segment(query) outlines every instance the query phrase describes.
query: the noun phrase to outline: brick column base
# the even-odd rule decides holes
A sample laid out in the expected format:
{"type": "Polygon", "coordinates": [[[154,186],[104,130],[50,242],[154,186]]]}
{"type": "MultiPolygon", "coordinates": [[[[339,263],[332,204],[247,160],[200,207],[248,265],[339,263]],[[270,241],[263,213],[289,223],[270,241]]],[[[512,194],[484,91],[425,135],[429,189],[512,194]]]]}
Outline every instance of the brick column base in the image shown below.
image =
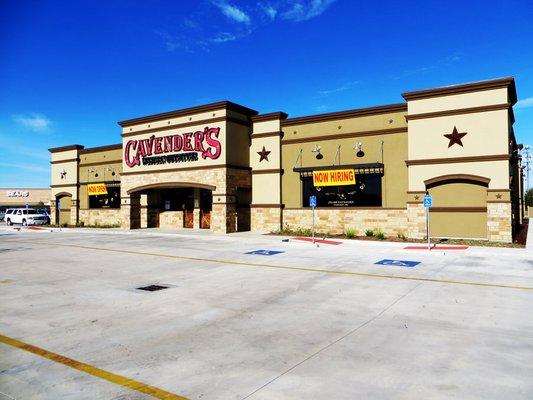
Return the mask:
{"type": "Polygon", "coordinates": [[[79,217],[79,200],[72,199],[71,201],[70,216],[70,225],[75,225],[78,223],[79,217]]]}
{"type": "Polygon", "coordinates": [[[266,232],[277,231],[281,229],[282,221],[282,211],[280,207],[256,207],[252,206],[250,212],[251,210],[251,231],[261,231],[266,232]]]}
{"type": "Polygon", "coordinates": [[[425,210],[422,203],[417,203],[415,204],[411,203],[407,205],[407,234],[408,238],[417,239],[422,239],[426,238],[426,227],[425,210]]]}
{"type": "Polygon", "coordinates": [[[487,237],[489,241],[512,243],[512,210],[511,203],[505,203],[487,203],[487,237]]]}

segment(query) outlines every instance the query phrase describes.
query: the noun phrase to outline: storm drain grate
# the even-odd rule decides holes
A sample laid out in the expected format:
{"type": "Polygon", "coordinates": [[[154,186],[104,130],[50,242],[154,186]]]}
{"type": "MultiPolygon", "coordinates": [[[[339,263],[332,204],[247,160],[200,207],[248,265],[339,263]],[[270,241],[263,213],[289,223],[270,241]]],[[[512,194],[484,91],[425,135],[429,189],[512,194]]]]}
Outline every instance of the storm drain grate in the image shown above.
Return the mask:
{"type": "Polygon", "coordinates": [[[150,285],[146,286],[137,288],[139,290],[148,291],[150,292],[157,291],[170,288],[168,286],[156,285],[150,285]]]}

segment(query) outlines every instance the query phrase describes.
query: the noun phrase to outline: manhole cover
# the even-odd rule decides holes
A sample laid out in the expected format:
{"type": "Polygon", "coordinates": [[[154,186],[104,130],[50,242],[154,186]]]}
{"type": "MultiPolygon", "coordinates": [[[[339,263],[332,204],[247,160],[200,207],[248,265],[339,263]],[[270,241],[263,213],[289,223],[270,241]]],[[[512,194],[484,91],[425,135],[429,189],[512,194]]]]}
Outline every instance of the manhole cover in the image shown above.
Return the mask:
{"type": "Polygon", "coordinates": [[[139,290],[149,291],[151,292],[161,290],[170,288],[168,286],[156,285],[149,285],[147,286],[136,288],[139,290]]]}

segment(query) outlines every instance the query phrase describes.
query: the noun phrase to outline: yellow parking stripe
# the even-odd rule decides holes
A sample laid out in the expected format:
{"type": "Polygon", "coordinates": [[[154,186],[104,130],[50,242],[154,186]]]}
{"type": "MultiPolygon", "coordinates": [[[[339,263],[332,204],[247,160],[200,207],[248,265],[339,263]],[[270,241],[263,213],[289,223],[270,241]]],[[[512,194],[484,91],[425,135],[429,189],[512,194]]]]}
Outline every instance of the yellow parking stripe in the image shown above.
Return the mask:
{"type": "Polygon", "coordinates": [[[249,263],[237,261],[185,256],[181,256],[165,254],[116,249],[68,244],[44,242],[22,241],[16,240],[15,242],[37,244],[43,244],[92,250],[120,253],[156,257],[206,262],[247,267],[255,267],[310,272],[324,273],[337,275],[358,276],[382,279],[391,279],[413,281],[418,281],[435,283],[473,286],[482,287],[510,289],[533,291],[533,287],[514,285],[496,284],[479,282],[450,280],[419,277],[401,276],[348,271],[329,270],[324,269],[277,265],[254,263],[249,263]]]}
{"type": "Polygon", "coordinates": [[[4,344],[24,350],[50,360],[67,366],[116,384],[154,397],[159,399],[176,400],[188,400],[187,398],[177,395],[155,387],[124,377],[72,359],[23,342],[19,340],[6,336],[0,334],[0,343],[4,344]]]}

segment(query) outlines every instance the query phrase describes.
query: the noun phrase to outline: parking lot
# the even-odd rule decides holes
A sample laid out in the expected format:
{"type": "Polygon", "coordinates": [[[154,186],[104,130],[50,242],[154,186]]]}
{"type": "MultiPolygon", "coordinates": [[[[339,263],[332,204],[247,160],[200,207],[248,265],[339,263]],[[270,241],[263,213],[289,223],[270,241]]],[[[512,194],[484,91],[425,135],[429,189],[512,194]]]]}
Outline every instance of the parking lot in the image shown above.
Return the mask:
{"type": "Polygon", "coordinates": [[[338,245],[319,245],[292,239],[284,243],[280,237],[239,234],[223,236],[196,233],[166,234],[162,232],[64,229],[35,231],[1,228],[0,241],[0,399],[142,399],[146,398],[191,399],[533,399],[533,255],[523,249],[485,248],[439,251],[405,250],[402,243],[344,241],[338,245]],[[374,264],[383,259],[421,262],[414,267],[374,264]],[[137,289],[151,285],[166,287],[153,292],[137,289]]]}

